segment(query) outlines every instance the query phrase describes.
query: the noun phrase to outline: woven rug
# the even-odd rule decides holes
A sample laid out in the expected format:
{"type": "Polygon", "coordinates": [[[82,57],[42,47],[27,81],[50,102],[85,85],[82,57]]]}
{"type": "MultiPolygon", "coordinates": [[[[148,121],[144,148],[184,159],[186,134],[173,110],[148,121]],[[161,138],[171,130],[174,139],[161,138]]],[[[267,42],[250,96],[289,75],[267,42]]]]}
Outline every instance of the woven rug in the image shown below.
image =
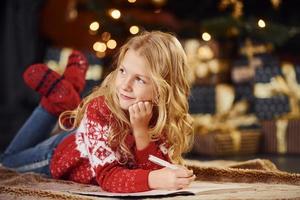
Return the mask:
{"type": "MultiPolygon", "coordinates": [[[[300,174],[290,173],[278,170],[274,164],[267,160],[256,159],[244,162],[222,161],[223,160],[202,162],[190,160],[186,160],[186,165],[193,170],[197,177],[196,181],[207,182],[209,183],[216,182],[224,184],[235,184],[247,187],[246,189],[230,189],[223,191],[214,191],[204,192],[191,196],[184,196],[160,197],[159,199],[300,199],[300,174]]],[[[71,190],[88,191],[94,191],[98,189],[98,186],[80,184],[69,181],[57,180],[47,178],[38,174],[30,173],[26,173],[20,174],[6,168],[0,166],[0,199],[6,200],[15,199],[27,200],[38,199],[46,200],[47,199],[72,199],[76,200],[99,199],[106,199],[108,198],[77,195],[66,192],[71,190]]],[[[153,197],[151,199],[157,199],[153,197]]]]}

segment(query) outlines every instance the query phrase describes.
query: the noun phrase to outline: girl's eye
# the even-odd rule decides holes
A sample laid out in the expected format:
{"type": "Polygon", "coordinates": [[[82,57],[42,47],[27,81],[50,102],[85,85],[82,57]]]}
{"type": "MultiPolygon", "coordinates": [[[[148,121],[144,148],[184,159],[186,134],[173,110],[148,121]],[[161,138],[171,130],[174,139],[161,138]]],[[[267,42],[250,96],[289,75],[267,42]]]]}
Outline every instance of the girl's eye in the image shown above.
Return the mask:
{"type": "Polygon", "coordinates": [[[125,74],[125,70],[122,68],[120,68],[119,71],[121,74],[125,74]]]}
{"type": "Polygon", "coordinates": [[[145,81],[138,77],[136,79],[138,83],[143,84],[145,84],[145,81]]]}

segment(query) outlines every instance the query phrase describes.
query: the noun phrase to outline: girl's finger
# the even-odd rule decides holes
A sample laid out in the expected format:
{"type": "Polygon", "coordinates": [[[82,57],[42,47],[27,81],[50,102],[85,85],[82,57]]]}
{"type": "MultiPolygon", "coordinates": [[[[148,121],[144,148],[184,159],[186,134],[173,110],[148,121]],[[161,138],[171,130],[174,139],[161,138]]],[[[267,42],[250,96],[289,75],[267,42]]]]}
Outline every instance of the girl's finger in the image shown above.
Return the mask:
{"type": "Polygon", "coordinates": [[[175,172],[177,177],[180,178],[185,178],[193,176],[193,172],[192,170],[188,170],[184,168],[180,168],[175,171],[177,172],[175,172]]]}
{"type": "Polygon", "coordinates": [[[132,105],[129,109],[130,121],[131,119],[131,121],[136,119],[136,114],[135,110],[133,106],[132,105]]]}
{"type": "Polygon", "coordinates": [[[195,180],[196,176],[194,174],[193,176],[186,178],[178,178],[176,182],[177,185],[181,186],[188,187],[191,183],[192,182],[195,180]]]}
{"type": "Polygon", "coordinates": [[[145,103],[143,102],[138,102],[138,106],[140,111],[142,112],[146,112],[146,110],[145,103]]]}
{"type": "Polygon", "coordinates": [[[134,114],[133,106],[130,106],[128,110],[129,110],[130,117],[131,116],[135,115],[134,114]]]}
{"type": "Polygon", "coordinates": [[[190,183],[194,181],[196,179],[196,175],[194,175],[188,178],[190,183]]]}
{"type": "Polygon", "coordinates": [[[140,110],[138,104],[139,103],[137,103],[133,105],[134,113],[137,114],[141,111],[140,110]]]}
{"type": "Polygon", "coordinates": [[[152,111],[152,107],[153,107],[152,103],[148,102],[145,102],[145,106],[146,110],[147,113],[151,113],[152,111]]]}

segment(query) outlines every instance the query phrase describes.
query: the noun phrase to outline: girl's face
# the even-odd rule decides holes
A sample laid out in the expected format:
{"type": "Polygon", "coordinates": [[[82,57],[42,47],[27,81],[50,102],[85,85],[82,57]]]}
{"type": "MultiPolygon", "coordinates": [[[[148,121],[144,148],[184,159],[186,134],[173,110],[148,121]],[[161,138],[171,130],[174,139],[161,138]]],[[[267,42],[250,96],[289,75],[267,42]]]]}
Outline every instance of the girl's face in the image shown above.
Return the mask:
{"type": "Polygon", "coordinates": [[[118,70],[116,78],[116,90],[119,101],[119,104],[122,109],[127,110],[132,105],[140,101],[148,101],[152,102],[154,98],[153,99],[154,86],[153,82],[150,77],[150,70],[145,61],[144,58],[139,55],[136,51],[129,49],[126,53],[123,59],[117,69],[118,70]]]}

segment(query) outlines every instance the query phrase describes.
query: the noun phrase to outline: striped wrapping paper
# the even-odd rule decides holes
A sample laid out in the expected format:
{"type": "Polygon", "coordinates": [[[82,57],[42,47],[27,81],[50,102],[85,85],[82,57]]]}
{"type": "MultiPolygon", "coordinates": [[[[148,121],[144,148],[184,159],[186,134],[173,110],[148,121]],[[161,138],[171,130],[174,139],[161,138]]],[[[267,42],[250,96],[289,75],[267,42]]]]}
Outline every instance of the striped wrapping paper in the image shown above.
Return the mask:
{"type": "Polygon", "coordinates": [[[263,148],[262,148],[265,153],[269,153],[292,154],[300,154],[300,119],[291,119],[287,120],[272,120],[262,121],[261,125],[262,125],[263,148]]]}

